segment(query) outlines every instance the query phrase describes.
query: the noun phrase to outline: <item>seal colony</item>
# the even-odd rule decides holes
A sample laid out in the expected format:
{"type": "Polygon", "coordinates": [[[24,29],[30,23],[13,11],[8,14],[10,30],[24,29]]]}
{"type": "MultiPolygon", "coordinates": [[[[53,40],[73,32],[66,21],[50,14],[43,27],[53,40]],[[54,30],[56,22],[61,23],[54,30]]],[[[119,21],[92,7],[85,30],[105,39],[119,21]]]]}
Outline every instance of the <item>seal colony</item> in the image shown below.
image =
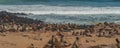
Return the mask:
{"type": "Polygon", "coordinates": [[[92,25],[85,25],[69,24],[71,23],[65,24],[49,24],[42,22],[44,21],[36,20],[24,17],[19,17],[16,15],[26,15],[28,14],[20,13],[10,13],[5,11],[1,11],[0,14],[0,48],[120,48],[120,25],[119,25],[115,23],[107,23],[109,22],[100,23],[92,25]]]}

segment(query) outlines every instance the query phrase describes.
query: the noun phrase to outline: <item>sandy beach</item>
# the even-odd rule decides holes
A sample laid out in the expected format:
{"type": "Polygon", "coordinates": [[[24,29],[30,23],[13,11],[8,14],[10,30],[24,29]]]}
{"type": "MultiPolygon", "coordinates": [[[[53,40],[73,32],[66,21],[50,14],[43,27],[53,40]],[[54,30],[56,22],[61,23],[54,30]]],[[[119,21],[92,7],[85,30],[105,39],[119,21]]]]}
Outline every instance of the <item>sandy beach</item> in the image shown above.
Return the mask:
{"type": "MultiPolygon", "coordinates": [[[[45,33],[44,32],[42,33],[39,31],[35,32],[14,32],[10,33],[12,32],[0,33],[0,48],[32,48],[32,45],[30,44],[33,44],[34,48],[42,48],[48,43],[52,36],[53,35],[57,36],[55,37],[59,39],[58,35],[55,34],[57,33],[51,32],[50,31],[45,33]]],[[[88,37],[78,36],[76,37],[79,37],[79,41],[78,42],[80,47],[85,48],[87,48],[91,46],[95,46],[100,45],[107,48],[113,48],[117,46],[115,45],[116,43],[115,39],[120,37],[120,34],[119,36],[111,37],[113,38],[99,37],[88,37]]],[[[69,34],[71,33],[69,33],[63,33],[65,34],[64,39],[68,44],[72,44],[69,46],[64,48],[71,48],[73,43],[74,43],[75,39],[76,36],[75,36],[69,34]]]]}

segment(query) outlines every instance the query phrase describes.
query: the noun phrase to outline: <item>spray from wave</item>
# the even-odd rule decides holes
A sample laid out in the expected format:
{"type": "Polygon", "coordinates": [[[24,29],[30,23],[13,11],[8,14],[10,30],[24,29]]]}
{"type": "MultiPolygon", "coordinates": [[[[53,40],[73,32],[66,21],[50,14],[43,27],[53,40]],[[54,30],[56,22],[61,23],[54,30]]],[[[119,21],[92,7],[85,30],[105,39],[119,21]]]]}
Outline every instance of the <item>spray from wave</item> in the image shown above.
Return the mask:
{"type": "Polygon", "coordinates": [[[9,5],[3,6],[5,5],[0,5],[1,8],[0,9],[2,12],[4,10],[10,12],[14,12],[25,13],[30,14],[28,13],[37,14],[120,14],[120,7],[79,7],[81,6],[74,7],[72,6],[68,7],[54,6],[38,5],[9,5]]]}

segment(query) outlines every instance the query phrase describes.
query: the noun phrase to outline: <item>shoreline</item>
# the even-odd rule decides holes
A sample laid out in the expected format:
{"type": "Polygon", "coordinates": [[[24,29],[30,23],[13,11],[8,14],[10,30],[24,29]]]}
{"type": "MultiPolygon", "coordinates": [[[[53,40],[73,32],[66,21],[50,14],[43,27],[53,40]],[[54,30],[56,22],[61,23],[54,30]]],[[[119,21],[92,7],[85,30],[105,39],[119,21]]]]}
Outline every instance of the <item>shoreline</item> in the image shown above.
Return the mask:
{"type": "MultiPolygon", "coordinates": [[[[4,12],[0,12],[0,39],[1,37],[0,42],[0,48],[52,48],[56,47],[61,48],[106,48],[104,47],[111,48],[119,48],[120,46],[120,25],[119,25],[115,23],[110,23],[106,22],[102,23],[98,23],[93,25],[85,25],[69,24],[71,23],[65,24],[47,24],[42,21],[38,20],[34,20],[29,18],[23,17],[17,17],[16,14],[22,14],[20,13],[10,13],[6,12],[2,11],[4,12]]],[[[24,15],[26,15],[25,13],[24,15]]]]}

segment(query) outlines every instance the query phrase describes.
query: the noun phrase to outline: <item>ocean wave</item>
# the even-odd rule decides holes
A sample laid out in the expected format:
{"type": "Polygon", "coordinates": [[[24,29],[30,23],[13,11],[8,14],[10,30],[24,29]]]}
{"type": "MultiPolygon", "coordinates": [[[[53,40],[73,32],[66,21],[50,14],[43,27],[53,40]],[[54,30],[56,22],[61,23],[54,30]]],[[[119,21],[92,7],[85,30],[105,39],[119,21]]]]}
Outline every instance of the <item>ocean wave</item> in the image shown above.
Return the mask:
{"type": "Polygon", "coordinates": [[[96,6],[100,7],[103,6],[101,7],[112,6],[120,6],[119,2],[120,4],[120,0],[0,0],[0,4],[3,5],[44,5],[57,6],[96,6]]]}
{"type": "Polygon", "coordinates": [[[34,15],[22,16],[24,17],[28,17],[29,18],[41,20],[45,22],[46,23],[68,23],[81,24],[93,24],[103,22],[101,23],[106,22],[114,22],[118,24],[120,24],[119,19],[120,21],[120,15],[114,14],[101,14],[87,15],[88,14],[82,15],[62,15],[54,14],[51,14],[47,15],[34,15]]]}
{"type": "MultiPolygon", "coordinates": [[[[61,14],[65,15],[69,15],[74,14],[72,15],[76,14],[80,15],[78,14],[120,14],[120,11],[16,11],[12,13],[14,13],[19,12],[17,13],[21,13],[32,14],[59,14],[63,15],[61,14]]],[[[11,12],[13,11],[8,11],[11,12]]]]}
{"type": "Polygon", "coordinates": [[[15,12],[25,13],[30,14],[28,13],[37,14],[120,14],[120,7],[86,7],[78,6],[76,7],[72,6],[68,7],[54,6],[40,5],[7,5],[3,6],[5,5],[0,5],[1,8],[0,9],[2,11],[15,12]]]}
{"type": "Polygon", "coordinates": [[[7,2],[7,3],[12,2],[48,2],[61,1],[83,1],[87,2],[85,1],[97,2],[113,2],[120,1],[120,0],[0,0],[0,2],[4,3],[7,2]]]}

